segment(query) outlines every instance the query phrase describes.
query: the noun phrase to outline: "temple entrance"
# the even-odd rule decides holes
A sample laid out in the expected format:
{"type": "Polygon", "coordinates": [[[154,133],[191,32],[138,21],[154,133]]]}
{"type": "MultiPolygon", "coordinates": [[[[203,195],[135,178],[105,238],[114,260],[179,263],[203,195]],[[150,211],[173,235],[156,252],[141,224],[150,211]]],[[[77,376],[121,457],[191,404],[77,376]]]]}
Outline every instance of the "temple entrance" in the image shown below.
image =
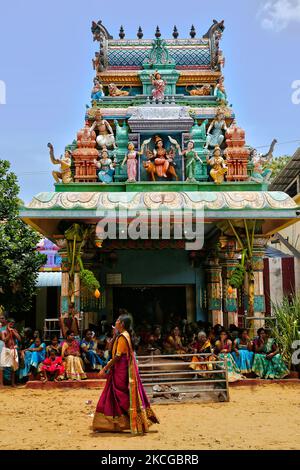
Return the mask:
{"type": "Polygon", "coordinates": [[[171,315],[176,317],[182,319],[187,317],[186,294],[186,286],[174,286],[120,287],[113,287],[113,306],[114,314],[117,315],[120,308],[124,308],[133,315],[135,326],[145,320],[151,325],[158,324],[163,325],[167,323],[171,315]]]}

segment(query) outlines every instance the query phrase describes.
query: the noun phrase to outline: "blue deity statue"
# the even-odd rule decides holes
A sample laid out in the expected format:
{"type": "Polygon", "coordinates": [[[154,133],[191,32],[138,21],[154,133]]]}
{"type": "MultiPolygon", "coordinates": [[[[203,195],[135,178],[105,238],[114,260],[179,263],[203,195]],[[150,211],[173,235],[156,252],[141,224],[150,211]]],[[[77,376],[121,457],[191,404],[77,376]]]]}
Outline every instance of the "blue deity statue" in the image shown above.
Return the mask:
{"type": "Polygon", "coordinates": [[[205,148],[213,148],[217,146],[221,146],[225,138],[225,134],[227,130],[227,127],[223,110],[220,107],[218,110],[215,118],[210,125],[207,132],[207,135],[205,148]]]}
{"type": "Polygon", "coordinates": [[[99,161],[95,160],[94,161],[95,164],[98,169],[99,167],[98,177],[99,181],[107,184],[113,182],[113,176],[115,172],[114,165],[112,161],[109,157],[106,147],[104,147],[101,151],[101,157],[99,161]]]}
{"type": "Polygon", "coordinates": [[[101,101],[102,99],[105,95],[103,91],[103,85],[102,85],[97,77],[95,77],[93,81],[94,83],[94,85],[91,92],[91,100],[94,101],[101,101]]]}

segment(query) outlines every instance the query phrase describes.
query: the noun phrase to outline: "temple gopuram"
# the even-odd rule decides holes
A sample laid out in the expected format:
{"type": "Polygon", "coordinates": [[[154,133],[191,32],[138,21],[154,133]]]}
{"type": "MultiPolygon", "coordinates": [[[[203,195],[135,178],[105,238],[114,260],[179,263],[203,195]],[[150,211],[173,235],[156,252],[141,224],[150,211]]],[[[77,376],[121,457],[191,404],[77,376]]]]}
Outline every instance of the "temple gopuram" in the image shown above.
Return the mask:
{"type": "Polygon", "coordinates": [[[194,26],[186,39],[181,39],[175,26],[171,39],[162,39],[159,26],[151,39],[145,39],[140,27],[136,39],[127,39],[122,26],[116,40],[100,21],[92,23],[92,35],[97,49],[92,62],[95,72],[89,105],[84,108],[82,129],[78,130],[75,140],[66,146],[64,156],[57,159],[52,143],[48,144],[55,182],[53,191],[38,193],[21,212],[22,219],[57,245],[62,262],[62,277],[59,315],[67,315],[71,308],[84,313],[85,326],[105,318],[110,322],[122,307],[131,312],[136,323],[146,320],[154,324],[167,322],[171,315],[176,315],[191,322],[201,320],[227,325],[239,322],[239,315],[246,315],[254,322],[265,315],[265,304],[263,278],[264,254],[269,238],[280,229],[296,222],[298,206],[285,192],[267,191],[271,172],[268,167],[276,141],[272,142],[269,152],[263,155],[250,146],[226,94],[223,72],[225,61],[220,45],[225,28],[224,21],[214,21],[205,35],[198,36],[194,26]],[[182,216],[191,212],[193,225],[202,217],[203,244],[187,249],[187,235],[182,216]],[[104,220],[111,226],[115,225],[116,237],[109,237],[100,222],[104,220]],[[169,235],[165,233],[165,218],[169,215],[169,235]],[[153,212],[156,216],[154,225],[148,222],[153,212]]]}

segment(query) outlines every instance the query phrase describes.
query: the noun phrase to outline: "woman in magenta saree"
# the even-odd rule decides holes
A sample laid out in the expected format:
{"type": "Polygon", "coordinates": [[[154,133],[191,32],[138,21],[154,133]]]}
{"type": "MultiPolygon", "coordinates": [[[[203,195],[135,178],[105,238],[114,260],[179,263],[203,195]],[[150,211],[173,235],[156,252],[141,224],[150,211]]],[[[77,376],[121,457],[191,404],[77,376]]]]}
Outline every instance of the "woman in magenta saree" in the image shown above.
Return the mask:
{"type": "Polygon", "coordinates": [[[130,326],[131,320],[128,315],[121,315],[116,322],[116,328],[119,333],[115,338],[112,350],[112,359],[101,371],[99,377],[105,377],[108,370],[109,373],[106,384],[98,402],[93,422],[93,430],[100,432],[120,432],[124,430],[131,430],[132,434],[143,434],[147,432],[151,424],[159,422],[151,407],[141,381],[132,345],[130,333],[130,326]]]}

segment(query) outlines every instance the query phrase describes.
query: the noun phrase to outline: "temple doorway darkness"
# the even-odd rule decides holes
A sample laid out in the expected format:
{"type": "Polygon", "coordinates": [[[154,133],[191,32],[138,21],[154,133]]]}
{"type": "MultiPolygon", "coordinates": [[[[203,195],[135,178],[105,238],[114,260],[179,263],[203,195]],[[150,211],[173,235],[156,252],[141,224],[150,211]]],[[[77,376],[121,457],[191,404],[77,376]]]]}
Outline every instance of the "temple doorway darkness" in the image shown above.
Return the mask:
{"type": "Polygon", "coordinates": [[[162,325],[166,323],[172,314],[182,319],[186,318],[187,314],[186,301],[186,286],[169,286],[125,287],[113,287],[113,304],[114,316],[116,317],[120,308],[124,308],[133,315],[135,325],[139,324],[141,321],[146,320],[150,325],[158,324],[162,325]]]}

